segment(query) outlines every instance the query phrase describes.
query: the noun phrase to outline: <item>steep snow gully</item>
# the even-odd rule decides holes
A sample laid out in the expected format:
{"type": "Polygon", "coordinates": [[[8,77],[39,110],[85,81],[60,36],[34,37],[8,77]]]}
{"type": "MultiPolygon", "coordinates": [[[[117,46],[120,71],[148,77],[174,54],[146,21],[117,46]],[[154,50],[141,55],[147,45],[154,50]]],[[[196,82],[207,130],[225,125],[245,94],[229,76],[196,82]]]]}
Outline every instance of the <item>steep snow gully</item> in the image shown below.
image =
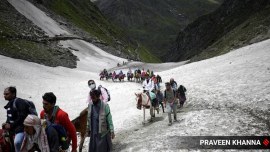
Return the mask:
{"type": "MultiPolygon", "coordinates": [[[[21,60],[0,56],[0,92],[3,92],[4,88],[11,85],[15,85],[18,90],[18,96],[24,98],[31,100],[36,104],[38,112],[42,110],[42,96],[45,92],[52,91],[57,95],[57,104],[63,109],[68,112],[70,118],[74,119],[87,105],[86,101],[88,92],[87,81],[93,79],[110,90],[112,99],[110,102],[111,111],[115,127],[116,138],[113,142],[114,147],[114,151],[184,151],[182,141],[177,140],[178,137],[185,136],[216,135],[269,135],[270,83],[270,40],[265,41],[242,48],[221,56],[198,62],[189,64],[178,63],[162,64],[157,65],[142,63],[130,63],[124,68],[140,66],[146,69],[155,69],[165,82],[173,77],[179,84],[183,84],[188,89],[187,94],[188,99],[183,109],[178,109],[178,121],[169,127],[167,115],[162,113],[157,115],[153,122],[142,125],[142,111],[136,109],[136,105],[134,93],[142,91],[141,85],[133,82],[114,83],[110,81],[99,81],[98,72],[104,68],[114,68],[117,63],[126,60],[109,54],[91,44],[81,40],[67,40],[59,43],[65,47],[73,47],[79,51],[74,52],[80,60],[76,69],[69,69],[61,67],[52,68],[21,60]]],[[[34,23],[43,29],[48,35],[53,36],[62,33],[55,33],[61,31],[66,34],[70,34],[69,33],[31,4],[23,0],[8,0],[12,5],[34,23]],[[35,14],[43,15],[43,20],[37,20],[41,16],[36,16],[28,17],[35,14]],[[48,19],[54,25],[48,25],[44,24],[48,19]],[[38,13],[28,13],[35,10],[38,13]]],[[[6,116],[5,109],[0,110],[0,121],[4,123],[6,116]]],[[[0,104],[2,108],[7,102],[2,98],[0,104]]],[[[84,151],[87,151],[87,148],[89,139],[86,139],[84,151]]],[[[150,118],[148,110],[146,116],[150,118]]]]}

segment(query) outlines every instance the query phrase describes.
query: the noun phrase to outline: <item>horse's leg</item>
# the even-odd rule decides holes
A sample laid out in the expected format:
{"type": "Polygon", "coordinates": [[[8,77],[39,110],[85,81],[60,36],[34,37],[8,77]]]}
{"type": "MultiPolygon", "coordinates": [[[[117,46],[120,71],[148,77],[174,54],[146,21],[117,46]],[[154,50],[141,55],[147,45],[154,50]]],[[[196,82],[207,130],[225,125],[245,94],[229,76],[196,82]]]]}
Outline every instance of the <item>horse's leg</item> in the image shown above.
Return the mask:
{"type": "Polygon", "coordinates": [[[145,124],[145,107],[143,107],[143,124],[145,124]]]}
{"type": "Polygon", "coordinates": [[[82,135],[84,134],[81,134],[81,139],[79,147],[79,152],[82,152],[84,142],[87,135],[86,134],[82,135]]]}

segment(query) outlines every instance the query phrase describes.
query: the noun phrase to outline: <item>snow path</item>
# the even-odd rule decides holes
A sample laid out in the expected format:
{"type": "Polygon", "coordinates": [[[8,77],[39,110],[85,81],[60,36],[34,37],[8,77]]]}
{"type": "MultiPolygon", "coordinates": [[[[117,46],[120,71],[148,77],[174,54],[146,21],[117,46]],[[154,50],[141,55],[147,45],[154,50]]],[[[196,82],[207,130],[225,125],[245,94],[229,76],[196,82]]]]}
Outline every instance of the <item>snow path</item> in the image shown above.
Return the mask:
{"type": "Polygon", "coordinates": [[[159,118],[157,122],[152,123],[145,127],[138,127],[132,130],[126,130],[120,138],[116,142],[114,151],[180,151],[182,145],[177,138],[184,136],[209,135],[213,136],[217,135],[248,135],[269,135],[270,123],[269,117],[270,111],[270,49],[270,39],[263,42],[242,48],[222,56],[199,62],[188,64],[171,70],[165,71],[160,73],[166,82],[173,76],[178,83],[187,87],[188,91],[188,100],[184,109],[178,110],[178,115],[179,121],[169,128],[167,125],[168,121],[167,117],[159,118]]]}
{"type": "MultiPolygon", "coordinates": [[[[242,48],[221,56],[206,60],[181,66],[184,63],[157,64],[159,65],[139,63],[129,63],[125,68],[136,66],[157,69],[165,82],[172,77],[180,84],[186,85],[188,100],[184,109],[179,110],[178,117],[179,121],[170,127],[167,126],[168,120],[166,114],[159,114],[153,123],[148,123],[144,128],[141,124],[142,118],[142,111],[137,110],[135,101],[134,92],[141,92],[141,85],[129,82],[119,83],[115,83],[108,81],[99,81],[98,75],[98,71],[103,68],[113,68],[117,63],[121,63],[125,60],[109,54],[97,48],[91,44],[80,40],[74,40],[70,41],[63,41],[59,44],[80,51],[73,51],[80,59],[77,69],[70,69],[59,67],[53,68],[40,65],[25,61],[0,56],[0,92],[3,92],[5,87],[15,85],[18,89],[18,96],[24,98],[34,101],[39,112],[42,108],[42,96],[45,92],[52,91],[58,96],[57,104],[67,112],[72,120],[87,106],[86,100],[89,89],[86,84],[89,79],[93,79],[110,90],[112,98],[110,105],[115,127],[116,138],[113,142],[115,151],[181,151],[181,143],[177,140],[173,140],[181,136],[200,135],[269,135],[270,83],[270,40],[259,43],[242,48]]],[[[44,13],[25,0],[8,0],[16,9],[51,36],[68,33],[44,13]]],[[[1,122],[5,121],[6,115],[5,110],[0,110],[0,117],[1,122]]],[[[0,104],[2,108],[7,103],[2,97],[0,104]]],[[[89,145],[86,141],[85,146],[89,145]]]]}
{"type": "MultiPolygon", "coordinates": [[[[174,77],[178,83],[186,86],[188,90],[188,100],[185,108],[178,111],[178,117],[179,121],[170,127],[167,126],[168,120],[166,114],[157,114],[154,122],[146,124],[143,128],[141,123],[142,119],[142,111],[136,109],[134,92],[141,92],[141,85],[132,82],[114,83],[110,81],[99,81],[97,72],[87,72],[77,69],[70,69],[59,67],[53,68],[40,65],[25,61],[0,56],[0,92],[2,92],[6,86],[15,85],[18,89],[18,96],[32,100],[37,106],[39,112],[42,108],[42,101],[41,96],[48,91],[52,91],[57,95],[58,99],[57,104],[66,111],[68,112],[71,119],[75,118],[86,105],[87,94],[89,90],[87,87],[87,80],[94,79],[100,84],[106,87],[110,90],[112,98],[110,105],[115,126],[116,138],[113,142],[114,146],[114,151],[181,151],[181,143],[177,140],[172,140],[181,136],[200,135],[269,135],[269,113],[270,105],[269,101],[270,97],[270,40],[246,47],[215,58],[185,65],[167,71],[159,72],[165,82],[174,77]]],[[[0,117],[2,123],[5,119],[5,110],[0,110],[0,117]]],[[[0,106],[3,107],[7,102],[2,100],[0,106]]],[[[161,64],[160,67],[165,69],[170,67],[161,64]]],[[[147,116],[149,119],[149,111],[147,111],[147,116]]],[[[85,142],[86,147],[89,142],[85,142]]]]}
{"type": "Polygon", "coordinates": [[[80,60],[81,61],[77,62],[77,68],[81,70],[89,71],[94,72],[100,72],[102,69],[107,68],[111,68],[117,66],[117,63],[120,63],[124,61],[126,62],[128,60],[118,57],[114,56],[104,51],[92,44],[82,40],[69,40],[65,41],[61,41],[60,44],[64,46],[63,47],[67,48],[71,48],[72,51],[74,55],[76,55],[80,60]],[[80,50],[78,51],[73,51],[75,50],[80,50]]]}

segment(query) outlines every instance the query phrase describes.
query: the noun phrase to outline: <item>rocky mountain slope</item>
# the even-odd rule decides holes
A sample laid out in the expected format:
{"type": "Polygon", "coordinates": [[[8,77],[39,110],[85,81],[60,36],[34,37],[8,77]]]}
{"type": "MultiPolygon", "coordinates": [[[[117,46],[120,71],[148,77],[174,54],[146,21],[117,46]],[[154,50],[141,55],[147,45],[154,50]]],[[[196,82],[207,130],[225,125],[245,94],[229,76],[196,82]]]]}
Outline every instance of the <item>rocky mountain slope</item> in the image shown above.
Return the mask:
{"type": "Polygon", "coordinates": [[[171,42],[175,40],[180,29],[184,28],[199,16],[206,14],[216,9],[220,5],[222,0],[155,0],[95,0],[95,4],[99,7],[102,13],[111,21],[122,28],[132,40],[136,41],[157,56],[164,60],[167,57],[163,57],[168,51],[171,46],[171,42]]]}
{"type": "Polygon", "coordinates": [[[74,35],[74,37],[66,37],[63,35],[57,35],[54,37],[50,37],[41,29],[35,25],[16,10],[7,0],[0,1],[0,55],[21,59],[49,66],[61,66],[75,68],[77,64],[77,57],[68,49],[62,48],[59,44],[60,40],[76,39],[79,38],[91,43],[112,54],[123,57],[135,60],[141,60],[147,62],[159,62],[159,60],[146,51],[141,51],[144,49],[138,48],[137,44],[133,43],[128,39],[126,37],[124,33],[112,24],[103,16],[95,5],[89,1],[83,0],[84,1],[58,0],[53,1],[29,0],[29,1],[42,10],[49,16],[55,20],[60,25],[74,35]]]}
{"type": "Polygon", "coordinates": [[[15,10],[6,0],[1,0],[0,3],[0,47],[0,55],[8,56],[13,58],[17,58],[38,63],[50,66],[61,66],[73,68],[77,66],[76,65],[77,57],[72,54],[68,49],[64,49],[60,47],[53,41],[49,41],[47,36],[45,34],[40,28],[36,26],[26,18],[15,10]]]}
{"type": "Polygon", "coordinates": [[[234,49],[270,38],[270,0],[248,0],[244,1],[240,0],[227,0],[215,11],[207,15],[201,17],[188,26],[182,31],[179,34],[174,47],[171,52],[168,53],[168,61],[179,61],[191,59],[191,61],[196,61],[208,58],[226,53],[231,50],[234,49]]]}

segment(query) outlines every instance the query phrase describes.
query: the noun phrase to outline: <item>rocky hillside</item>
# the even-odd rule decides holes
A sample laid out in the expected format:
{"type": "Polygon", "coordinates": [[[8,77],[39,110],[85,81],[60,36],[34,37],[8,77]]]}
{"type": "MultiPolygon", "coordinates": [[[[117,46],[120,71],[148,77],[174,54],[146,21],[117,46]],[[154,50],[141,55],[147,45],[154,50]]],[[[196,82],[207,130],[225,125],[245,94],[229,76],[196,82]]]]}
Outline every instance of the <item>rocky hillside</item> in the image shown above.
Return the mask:
{"type": "MultiPolygon", "coordinates": [[[[160,61],[142,48],[139,48],[137,44],[129,40],[122,31],[108,21],[94,4],[86,0],[75,1],[67,0],[28,0],[42,10],[48,15],[55,20],[62,26],[78,37],[84,40],[92,43],[104,50],[114,55],[135,60],[141,60],[147,62],[158,62],[160,61]]],[[[61,66],[75,68],[77,64],[77,58],[70,50],[59,47],[59,41],[65,39],[71,39],[69,38],[58,37],[50,38],[48,37],[43,30],[38,27],[22,15],[6,0],[0,0],[0,55],[21,59],[49,66],[61,66]]]]}
{"type": "Polygon", "coordinates": [[[206,14],[216,9],[220,5],[222,0],[155,0],[95,0],[95,3],[106,17],[111,21],[123,29],[131,39],[138,42],[152,53],[164,60],[167,57],[163,57],[168,51],[171,46],[171,42],[175,40],[179,32],[179,28],[182,29],[186,27],[190,23],[201,15],[206,14]]]}
{"type": "Polygon", "coordinates": [[[196,61],[208,58],[226,53],[231,50],[270,38],[270,0],[227,0],[215,11],[207,15],[201,17],[188,26],[183,30],[179,34],[176,42],[174,47],[171,52],[168,53],[168,61],[180,61],[184,60],[191,59],[191,61],[196,61]]]}
{"type": "Polygon", "coordinates": [[[66,67],[75,68],[76,66],[77,57],[72,54],[68,49],[64,49],[58,46],[56,41],[50,41],[43,31],[19,13],[5,0],[1,0],[0,3],[0,55],[3,55],[14,58],[21,59],[42,64],[49,66],[62,66],[66,67]]]}

